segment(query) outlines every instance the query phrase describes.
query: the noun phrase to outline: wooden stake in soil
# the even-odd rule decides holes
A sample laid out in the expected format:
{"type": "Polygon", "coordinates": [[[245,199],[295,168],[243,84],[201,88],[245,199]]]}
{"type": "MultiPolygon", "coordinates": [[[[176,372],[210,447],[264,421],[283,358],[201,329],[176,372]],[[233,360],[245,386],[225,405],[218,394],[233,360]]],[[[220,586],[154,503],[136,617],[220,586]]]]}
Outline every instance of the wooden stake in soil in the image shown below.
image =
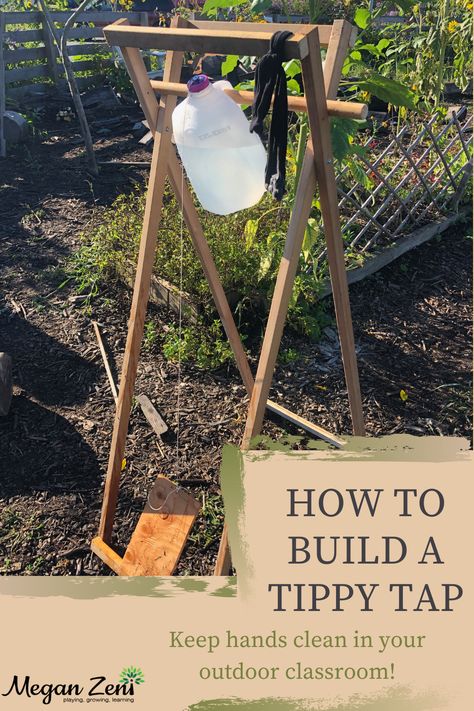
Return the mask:
{"type": "Polygon", "coordinates": [[[161,444],[161,435],[168,431],[168,427],[147,396],[143,394],[139,394],[136,398],[146,419],[151,426],[158,438],[158,442],[157,445],[161,455],[163,458],[164,454],[161,444]]]}
{"type": "Polygon", "coordinates": [[[92,321],[92,323],[96,336],[106,372],[108,378],[111,391],[115,401],[117,403],[118,398],[118,394],[114,379],[109,365],[105,349],[103,343],[98,325],[96,321],[92,321]]]}

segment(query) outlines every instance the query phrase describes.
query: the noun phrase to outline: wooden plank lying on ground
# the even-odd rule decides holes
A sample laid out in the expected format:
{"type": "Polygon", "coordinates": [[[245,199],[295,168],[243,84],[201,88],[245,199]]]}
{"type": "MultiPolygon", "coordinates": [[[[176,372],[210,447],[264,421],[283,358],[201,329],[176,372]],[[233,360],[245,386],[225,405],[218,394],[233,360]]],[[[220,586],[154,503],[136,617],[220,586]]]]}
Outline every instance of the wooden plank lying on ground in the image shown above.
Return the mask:
{"type": "MultiPolygon", "coordinates": [[[[461,213],[451,216],[441,222],[432,223],[421,228],[413,232],[405,238],[393,246],[386,249],[380,254],[373,258],[367,260],[366,264],[362,267],[347,271],[347,280],[349,284],[356,283],[375,273],[412,249],[428,241],[434,237],[441,234],[463,217],[465,213],[461,213]]],[[[321,293],[320,299],[329,296],[332,292],[331,283],[326,283],[321,293]]]]}
{"type": "Polygon", "coordinates": [[[294,413],[283,406],[268,399],[266,406],[268,410],[282,417],[286,420],[315,436],[337,447],[342,447],[346,444],[345,440],[340,438],[321,427],[294,413]]]}
{"type": "Polygon", "coordinates": [[[156,434],[160,436],[165,433],[169,428],[162,418],[147,396],[143,394],[141,394],[136,397],[137,402],[139,403],[143,413],[149,423],[156,434]]]}
{"type": "Polygon", "coordinates": [[[186,491],[164,477],[158,477],[149,495],[147,503],[133,534],[123,559],[123,574],[135,576],[168,576],[173,574],[195,519],[200,509],[200,504],[186,491]]]}

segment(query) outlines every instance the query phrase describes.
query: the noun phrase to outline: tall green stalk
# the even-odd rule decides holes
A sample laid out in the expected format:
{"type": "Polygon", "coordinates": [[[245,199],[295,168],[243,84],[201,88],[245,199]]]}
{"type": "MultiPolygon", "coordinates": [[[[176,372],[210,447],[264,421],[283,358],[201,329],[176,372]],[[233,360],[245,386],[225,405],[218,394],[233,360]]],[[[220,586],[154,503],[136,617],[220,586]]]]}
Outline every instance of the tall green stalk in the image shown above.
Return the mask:
{"type": "Polygon", "coordinates": [[[438,63],[438,70],[436,84],[435,94],[434,98],[435,102],[435,106],[439,106],[440,99],[442,92],[443,84],[445,77],[445,61],[448,38],[447,23],[449,16],[450,4],[450,0],[445,0],[445,2],[440,4],[441,15],[439,19],[440,45],[440,51],[438,63]]]}
{"type": "Polygon", "coordinates": [[[299,182],[303,161],[307,139],[308,133],[308,123],[305,117],[302,116],[300,120],[301,121],[296,156],[295,186],[295,191],[299,182]]]}

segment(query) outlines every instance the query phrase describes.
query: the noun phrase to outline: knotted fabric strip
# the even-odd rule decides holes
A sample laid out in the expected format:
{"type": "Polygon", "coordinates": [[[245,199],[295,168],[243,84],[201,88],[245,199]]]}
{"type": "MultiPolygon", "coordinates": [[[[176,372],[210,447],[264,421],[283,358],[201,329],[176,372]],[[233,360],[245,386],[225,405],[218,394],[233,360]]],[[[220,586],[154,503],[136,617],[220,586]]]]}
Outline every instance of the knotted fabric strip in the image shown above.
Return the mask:
{"type": "Polygon", "coordinates": [[[255,76],[255,94],[252,109],[252,118],[250,124],[250,130],[263,138],[264,127],[263,123],[271,105],[273,95],[275,91],[271,124],[269,133],[265,179],[266,188],[276,200],[281,200],[285,192],[287,137],[288,111],[287,84],[285,71],[282,66],[284,42],[294,33],[288,31],[279,31],[274,34],[271,40],[269,52],[261,57],[256,67],[255,76]]]}

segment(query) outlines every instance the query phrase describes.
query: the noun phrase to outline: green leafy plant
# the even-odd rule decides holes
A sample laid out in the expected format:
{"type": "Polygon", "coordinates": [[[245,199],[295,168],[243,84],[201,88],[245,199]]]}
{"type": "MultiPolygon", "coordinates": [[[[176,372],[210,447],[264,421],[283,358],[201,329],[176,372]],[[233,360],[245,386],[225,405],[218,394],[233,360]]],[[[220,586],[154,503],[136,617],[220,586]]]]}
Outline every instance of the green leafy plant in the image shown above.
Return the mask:
{"type": "Polygon", "coordinates": [[[401,0],[395,3],[398,7],[400,22],[383,23],[383,18],[390,10],[393,4],[384,2],[378,4],[375,9],[369,9],[369,3],[355,10],[353,21],[359,28],[358,38],[343,67],[343,75],[358,78],[352,83],[347,80],[346,85],[350,91],[364,99],[372,94],[394,106],[402,107],[401,113],[418,108],[429,109],[440,105],[445,82],[453,82],[463,90],[467,87],[472,73],[472,2],[468,0],[428,0],[422,3],[415,0],[401,0]]]}
{"type": "Polygon", "coordinates": [[[206,0],[202,9],[204,14],[211,18],[215,18],[219,15],[220,11],[234,11],[242,6],[246,6],[247,10],[250,11],[250,5],[248,0],[206,0]]]}
{"type": "Polygon", "coordinates": [[[466,90],[472,74],[472,3],[468,0],[428,0],[427,2],[412,4],[403,24],[386,27],[383,31],[384,37],[389,44],[385,53],[386,61],[381,67],[382,73],[397,77],[410,85],[422,97],[425,108],[440,106],[444,88],[446,82],[453,82],[462,90],[466,90]]]}
{"type": "Polygon", "coordinates": [[[144,330],[143,346],[146,350],[150,350],[154,346],[157,341],[158,333],[155,325],[153,321],[148,321],[145,323],[144,330]]]}
{"type": "MultiPolygon", "coordinates": [[[[393,3],[382,2],[377,5],[376,9],[369,9],[369,4],[360,6],[354,12],[353,22],[360,29],[354,46],[347,56],[342,69],[343,78],[341,85],[347,93],[349,98],[370,101],[371,94],[399,109],[416,110],[419,96],[410,86],[389,72],[382,72],[387,53],[392,45],[392,41],[386,37],[380,37],[377,20],[393,7],[393,3]]],[[[411,0],[401,0],[395,3],[402,13],[412,5],[411,0]]]]}
{"type": "Polygon", "coordinates": [[[292,348],[281,350],[278,357],[278,362],[283,365],[288,365],[296,362],[300,358],[298,351],[292,348]]]}
{"type": "Polygon", "coordinates": [[[191,327],[185,327],[181,329],[181,335],[178,327],[173,324],[169,326],[164,337],[162,349],[163,354],[170,362],[195,362],[198,367],[205,368],[216,368],[231,360],[233,356],[231,348],[226,338],[220,320],[214,320],[210,325],[203,320],[191,327]]]}
{"type": "MultiPolygon", "coordinates": [[[[288,204],[276,206],[268,195],[252,209],[223,218],[201,211],[204,230],[240,329],[247,343],[260,336],[260,326],[266,317],[283,248],[290,208],[288,204]]],[[[129,195],[119,196],[111,207],[101,213],[96,225],[83,238],[83,244],[66,266],[66,276],[84,297],[84,305],[90,309],[95,299],[102,295],[106,284],[115,281],[131,282],[138,251],[145,198],[142,188],[138,188],[129,195]]],[[[183,252],[183,290],[200,308],[200,316],[184,323],[180,339],[177,325],[171,322],[165,332],[160,332],[153,321],[147,322],[145,329],[145,347],[151,348],[159,339],[165,357],[172,361],[192,360],[202,367],[217,367],[232,359],[232,353],[216,313],[209,287],[193,250],[185,248],[183,252]]],[[[172,284],[179,284],[181,267],[180,233],[181,229],[179,208],[173,195],[166,192],[155,264],[156,274],[172,284]]],[[[318,302],[318,293],[326,272],[314,269],[297,281],[295,296],[290,306],[289,325],[300,333],[317,336],[324,321],[324,309],[318,302]]],[[[314,223],[310,224],[301,263],[302,268],[313,263],[308,251],[309,247],[323,244],[323,236],[314,223]]]]}
{"type": "Polygon", "coordinates": [[[221,496],[216,494],[205,494],[204,501],[200,514],[189,538],[190,542],[200,550],[205,551],[217,541],[220,539],[224,517],[224,509],[221,496]]]}

